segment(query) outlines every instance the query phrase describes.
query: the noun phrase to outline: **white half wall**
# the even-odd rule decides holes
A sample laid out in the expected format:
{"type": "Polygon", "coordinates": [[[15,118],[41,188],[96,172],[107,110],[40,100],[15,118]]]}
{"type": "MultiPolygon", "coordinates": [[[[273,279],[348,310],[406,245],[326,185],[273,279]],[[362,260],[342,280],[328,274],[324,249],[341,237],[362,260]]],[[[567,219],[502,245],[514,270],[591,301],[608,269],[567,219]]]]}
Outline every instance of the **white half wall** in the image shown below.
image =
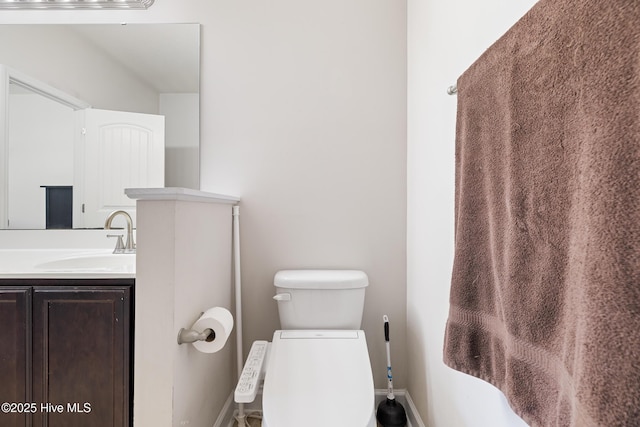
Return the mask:
{"type": "Polygon", "coordinates": [[[178,426],[211,427],[235,383],[234,354],[235,330],[223,349],[215,353],[207,354],[199,352],[190,344],[177,345],[178,331],[182,328],[190,329],[203,312],[212,307],[223,307],[233,312],[231,272],[232,236],[232,205],[227,203],[201,202],[173,200],[138,200],[137,259],[135,293],[134,401],[134,426],[174,427],[178,426]]]}
{"type": "Polygon", "coordinates": [[[534,0],[517,1],[491,0],[480,2],[469,0],[432,1],[408,0],[408,7],[408,284],[407,289],[408,363],[410,372],[408,389],[424,421],[431,427],[516,427],[527,425],[510,410],[502,393],[489,384],[446,367],[442,361],[445,325],[448,313],[450,281],[453,255],[454,193],[454,168],[456,97],[446,94],[447,87],[456,83],[456,78],[534,4],[534,0]]]}

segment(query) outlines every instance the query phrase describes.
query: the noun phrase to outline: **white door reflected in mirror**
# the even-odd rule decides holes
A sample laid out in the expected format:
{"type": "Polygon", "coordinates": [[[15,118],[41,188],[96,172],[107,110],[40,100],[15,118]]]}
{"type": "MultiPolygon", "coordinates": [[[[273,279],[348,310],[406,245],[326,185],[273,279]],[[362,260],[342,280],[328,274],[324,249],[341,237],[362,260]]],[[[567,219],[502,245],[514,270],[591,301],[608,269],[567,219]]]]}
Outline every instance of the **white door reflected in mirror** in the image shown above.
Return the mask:
{"type": "Polygon", "coordinates": [[[164,149],[164,116],[156,115],[93,109],[88,109],[75,112],[82,127],[74,158],[81,160],[75,166],[76,176],[74,180],[73,200],[74,210],[73,228],[102,228],[106,215],[115,210],[126,210],[131,216],[135,225],[135,200],[129,199],[124,192],[125,188],[153,188],[164,187],[164,149]]]}

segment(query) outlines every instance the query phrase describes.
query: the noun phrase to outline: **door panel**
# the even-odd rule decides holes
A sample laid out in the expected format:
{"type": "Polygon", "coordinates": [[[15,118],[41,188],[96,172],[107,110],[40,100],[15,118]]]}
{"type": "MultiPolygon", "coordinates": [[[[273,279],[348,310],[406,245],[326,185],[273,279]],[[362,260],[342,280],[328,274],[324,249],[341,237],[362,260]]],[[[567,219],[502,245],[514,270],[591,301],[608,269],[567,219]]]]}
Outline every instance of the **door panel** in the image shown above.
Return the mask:
{"type": "Polygon", "coordinates": [[[34,426],[63,427],[123,427],[129,424],[129,326],[129,289],[62,289],[36,288],[33,295],[33,400],[38,404],[45,402],[63,405],[62,413],[42,411],[34,415],[34,426]]]}
{"type": "MultiPolygon", "coordinates": [[[[31,288],[0,288],[0,402],[21,403],[30,402],[31,386],[31,358],[30,349],[31,315],[30,308],[31,288]]],[[[10,413],[0,413],[0,425],[10,427],[25,427],[30,425],[30,416],[24,413],[14,412],[10,413]]]]}
{"type": "Polygon", "coordinates": [[[135,201],[128,198],[124,193],[124,188],[153,188],[164,187],[164,155],[165,151],[164,136],[164,116],[93,109],[78,111],[83,130],[81,142],[77,148],[78,157],[84,160],[75,164],[78,173],[74,179],[74,227],[93,228],[101,228],[110,212],[120,209],[127,210],[135,221],[135,201]]]}

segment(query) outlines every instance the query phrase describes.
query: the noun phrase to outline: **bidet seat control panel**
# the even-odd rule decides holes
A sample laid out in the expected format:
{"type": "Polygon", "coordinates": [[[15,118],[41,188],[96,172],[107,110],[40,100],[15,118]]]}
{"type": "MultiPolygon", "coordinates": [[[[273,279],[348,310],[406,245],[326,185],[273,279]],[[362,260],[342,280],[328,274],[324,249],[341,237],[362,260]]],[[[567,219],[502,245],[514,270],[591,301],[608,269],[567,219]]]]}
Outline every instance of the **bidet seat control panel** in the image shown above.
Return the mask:
{"type": "Polygon", "coordinates": [[[250,403],[254,401],[258,390],[258,382],[263,378],[264,363],[268,350],[269,342],[258,340],[253,343],[246,361],[234,393],[234,399],[236,403],[250,403]]]}

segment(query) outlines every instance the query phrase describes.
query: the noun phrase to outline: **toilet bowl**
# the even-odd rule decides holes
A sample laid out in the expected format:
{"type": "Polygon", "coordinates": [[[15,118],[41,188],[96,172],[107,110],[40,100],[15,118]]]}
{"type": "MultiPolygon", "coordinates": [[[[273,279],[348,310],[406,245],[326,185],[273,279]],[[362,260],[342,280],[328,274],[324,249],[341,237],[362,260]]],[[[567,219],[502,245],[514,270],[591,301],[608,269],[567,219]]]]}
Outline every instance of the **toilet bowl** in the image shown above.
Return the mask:
{"type": "Polygon", "coordinates": [[[375,427],[375,400],[372,373],[364,331],[360,330],[278,330],[274,334],[269,356],[267,361],[262,400],[263,414],[262,427],[375,427]]]}

